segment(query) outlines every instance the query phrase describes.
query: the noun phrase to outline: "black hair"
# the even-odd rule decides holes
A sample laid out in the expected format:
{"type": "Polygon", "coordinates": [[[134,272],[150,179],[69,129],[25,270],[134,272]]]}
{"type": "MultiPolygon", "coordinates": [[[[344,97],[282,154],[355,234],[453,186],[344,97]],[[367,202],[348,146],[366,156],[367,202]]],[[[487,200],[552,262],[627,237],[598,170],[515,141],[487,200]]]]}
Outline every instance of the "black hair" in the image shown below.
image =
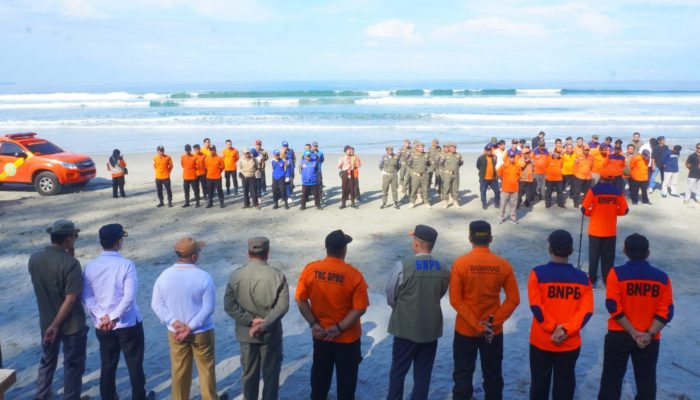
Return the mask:
{"type": "Polygon", "coordinates": [[[627,256],[632,260],[636,260],[638,261],[647,259],[649,252],[649,241],[645,236],[635,233],[626,238],[624,244],[624,251],[627,256]]]}
{"type": "Polygon", "coordinates": [[[229,139],[228,139],[224,142],[227,143],[231,143],[233,142],[229,139]]]}
{"type": "Polygon", "coordinates": [[[100,243],[103,249],[110,249],[114,247],[120,239],[113,240],[115,239],[106,240],[100,239],[100,243]]]}
{"type": "Polygon", "coordinates": [[[680,145],[676,145],[673,147],[673,151],[677,153],[680,153],[682,149],[682,146],[680,145]]]}
{"type": "Polygon", "coordinates": [[[267,250],[262,250],[254,252],[252,251],[248,251],[249,256],[259,258],[267,258],[267,257],[269,254],[269,249],[265,249],[267,250]]]}
{"type": "Polygon", "coordinates": [[[326,252],[328,256],[338,258],[342,257],[344,252],[346,248],[346,245],[341,247],[336,248],[332,247],[326,247],[326,252]]]}
{"type": "Polygon", "coordinates": [[[504,145],[507,143],[503,140],[499,140],[497,143],[497,145],[504,145]]]}
{"type": "Polygon", "coordinates": [[[73,234],[57,234],[51,233],[53,234],[50,234],[52,244],[62,245],[65,241],[68,238],[73,236],[73,234]]]}
{"type": "Polygon", "coordinates": [[[564,248],[559,248],[555,249],[550,246],[550,250],[555,256],[560,257],[568,257],[573,253],[573,249],[572,247],[564,248]]]}

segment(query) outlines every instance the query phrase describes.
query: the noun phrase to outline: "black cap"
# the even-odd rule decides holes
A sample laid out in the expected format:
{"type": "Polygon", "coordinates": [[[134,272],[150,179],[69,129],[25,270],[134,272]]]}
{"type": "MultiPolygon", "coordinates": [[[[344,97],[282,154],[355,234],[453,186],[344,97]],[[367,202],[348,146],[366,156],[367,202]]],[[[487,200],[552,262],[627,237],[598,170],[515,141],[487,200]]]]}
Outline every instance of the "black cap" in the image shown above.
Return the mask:
{"type": "Polygon", "coordinates": [[[210,151],[215,151],[217,150],[215,145],[211,145],[209,148],[210,151]]]}
{"type": "Polygon", "coordinates": [[[615,139],[615,144],[623,144],[623,141],[621,139],[617,139],[616,141],[615,139]]]}
{"type": "Polygon", "coordinates": [[[665,136],[658,136],[657,139],[657,141],[664,140],[665,140],[665,136]]]}
{"type": "Polygon", "coordinates": [[[157,147],[157,151],[164,151],[164,146],[160,145],[158,146],[157,147]]]}
{"type": "Polygon", "coordinates": [[[344,234],[343,230],[335,230],[327,235],[325,241],[325,245],[326,249],[340,249],[344,247],[348,244],[352,242],[353,238],[348,235],[344,234]]]}
{"type": "Polygon", "coordinates": [[[568,231],[559,229],[554,231],[549,235],[548,240],[550,249],[556,254],[566,253],[568,256],[573,250],[573,238],[568,231]]]}
{"type": "Polygon", "coordinates": [[[491,226],[487,221],[480,220],[470,222],[469,230],[469,234],[473,242],[480,244],[485,244],[490,242],[491,238],[491,226]]]}
{"type": "Polygon", "coordinates": [[[634,233],[626,238],[624,243],[624,247],[625,253],[629,258],[634,259],[646,259],[649,251],[649,243],[648,239],[644,236],[638,233],[634,233]]]}
{"type": "Polygon", "coordinates": [[[192,150],[192,146],[190,144],[186,144],[184,148],[185,151],[190,151],[192,150]]]}
{"type": "Polygon", "coordinates": [[[122,224],[109,224],[102,226],[99,230],[99,238],[102,243],[116,243],[120,239],[129,235],[123,228],[122,224]]]}
{"type": "Polygon", "coordinates": [[[435,243],[437,239],[438,233],[435,229],[429,226],[425,225],[416,225],[413,232],[410,233],[411,236],[422,241],[430,243],[435,243]]]}

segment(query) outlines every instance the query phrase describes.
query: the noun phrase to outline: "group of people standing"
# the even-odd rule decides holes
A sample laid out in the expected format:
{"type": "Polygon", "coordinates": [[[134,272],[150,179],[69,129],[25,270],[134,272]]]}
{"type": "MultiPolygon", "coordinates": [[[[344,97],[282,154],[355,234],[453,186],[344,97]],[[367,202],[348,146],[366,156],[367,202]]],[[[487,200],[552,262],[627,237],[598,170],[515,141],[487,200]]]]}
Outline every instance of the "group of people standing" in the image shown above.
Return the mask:
{"type": "MultiPolygon", "coordinates": [[[[387,302],[392,309],[388,330],[394,337],[387,399],[402,399],[405,375],[413,365],[413,399],[428,399],[438,340],[444,331],[441,298],[449,291],[450,303],[457,313],[452,351],[454,365],[452,394],[455,399],[473,399],[473,377],[477,356],[481,359],[485,399],[503,398],[503,325],[520,303],[518,284],[510,262],[489,250],[493,238],[488,221],[471,221],[468,236],[472,249],[448,266],[432,254],[439,233],[428,225],[417,225],[410,234],[412,254],[398,260],[391,270],[385,289],[387,302]]],[[[98,231],[103,254],[88,263],[83,273],[74,252],[79,231],[71,221],[58,220],[48,230],[52,244],[29,258],[29,269],[39,309],[43,355],[39,365],[36,399],[50,399],[52,382],[61,343],[64,355],[64,398],[79,400],[85,366],[87,333],[84,309],[90,315],[100,347],[100,393],[103,399],[117,399],[115,377],[121,352],[129,372],[133,399],[153,399],[154,393],[145,391],[143,317],[135,301],[138,284],[135,264],[120,253],[128,234],[120,224],[105,225],[98,231]]],[[[360,270],[345,261],[353,238],[337,229],[325,237],[326,258],[306,264],[298,278],[294,300],[312,335],[313,351],[310,378],[310,398],[326,400],[335,371],[337,399],[354,399],[361,360],[361,318],[369,306],[368,286],[360,270]]],[[[649,243],[643,235],[633,234],[624,239],[624,253],[630,260],[606,273],[606,305],[609,315],[599,399],[619,399],[629,357],[633,360],[638,399],[655,399],[660,332],[672,319],[674,311],[671,283],[668,275],[648,263],[649,243]]],[[[591,280],[568,261],[574,250],[573,236],[566,230],[555,230],[547,237],[547,251],[552,261],[530,270],[527,287],[532,320],[530,330],[530,399],[573,399],[576,385],[575,369],[581,346],[581,332],[594,313],[591,280]]],[[[175,262],[155,280],[150,307],[167,329],[170,354],[173,400],[189,399],[194,359],[203,400],[226,399],[227,395],[218,395],[216,385],[213,311],[216,303],[216,284],[198,261],[206,243],[185,236],[174,244],[175,262]]],[[[248,239],[248,263],[231,272],[223,298],[224,310],[235,322],[235,334],[240,346],[243,399],[259,399],[260,376],[263,380],[262,399],[277,399],[283,351],[283,318],[289,308],[289,286],[285,274],[268,264],[270,240],[262,236],[248,239]]]]}

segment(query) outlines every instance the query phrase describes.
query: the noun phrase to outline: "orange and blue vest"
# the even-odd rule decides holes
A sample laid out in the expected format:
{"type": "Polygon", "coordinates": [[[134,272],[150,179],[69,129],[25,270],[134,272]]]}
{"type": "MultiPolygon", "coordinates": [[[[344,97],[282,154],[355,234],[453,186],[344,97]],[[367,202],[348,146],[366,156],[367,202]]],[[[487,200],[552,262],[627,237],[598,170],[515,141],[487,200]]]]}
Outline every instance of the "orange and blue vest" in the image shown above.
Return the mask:
{"type": "MultiPolygon", "coordinates": [[[[649,329],[655,319],[664,324],[668,324],[673,319],[674,309],[671,281],[667,274],[651,265],[646,260],[630,260],[626,264],[611,269],[607,276],[606,293],[606,307],[611,316],[608,322],[608,329],[612,331],[623,331],[624,329],[617,321],[624,316],[628,319],[634,328],[640,331],[645,331],[649,329]]],[[[657,334],[654,339],[658,340],[661,334],[657,334]]]]}
{"type": "Polygon", "coordinates": [[[586,216],[590,216],[588,231],[589,235],[599,237],[614,237],[617,233],[617,217],[625,215],[629,212],[628,204],[622,191],[618,188],[608,183],[601,181],[588,190],[581,205],[581,208],[586,216]]]}

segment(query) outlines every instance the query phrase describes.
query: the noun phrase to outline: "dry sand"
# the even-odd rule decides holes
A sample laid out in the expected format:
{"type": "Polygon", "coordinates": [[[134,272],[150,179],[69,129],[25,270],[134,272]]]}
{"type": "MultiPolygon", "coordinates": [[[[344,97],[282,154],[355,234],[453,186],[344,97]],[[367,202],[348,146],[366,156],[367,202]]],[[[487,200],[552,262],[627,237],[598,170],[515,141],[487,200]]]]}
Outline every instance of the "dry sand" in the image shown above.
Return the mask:
{"type": "MultiPolygon", "coordinates": [[[[0,334],[5,366],[18,370],[18,382],[8,394],[8,399],[25,399],[31,397],[41,352],[37,309],[26,263],[30,254],[43,248],[49,242],[45,229],[57,218],[71,218],[82,230],[75,253],[83,265],[100,253],[97,231],[101,225],[116,222],[123,224],[130,233],[122,253],[137,263],[140,282],[137,302],[144,319],[147,346],[145,366],[149,389],[156,389],[159,399],[169,396],[169,360],[165,329],[150,309],[151,290],[156,277],[174,261],[173,245],[176,239],[189,234],[208,243],[201,260],[201,267],[211,273],[217,285],[216,329],[218,390],[240,397],[239,347],[234,338],[232,320],[225,314],[221,304],[229,271],[246,260],[246,239],[260,234],[271,238],[271,262],[287,275],[292,291],[304,264],[324,256],[323,239],[329,231],[340,228],[355,238],[348,251],[348,261],[360,269],[370,287],[371,304],[363,320],[363,362],[360,367],[358,399],[376,399],[386,397],[392,342],[386,331],[390,310],[382,294],[392,261],[410,252],[408,233],[418,223],[430,224],[440,232],[434,254],[449,263],[468,249],[467,232],[469,221],[482,218],[492,223],[495,237],[492,249],[512,262],[521,290],[521,304],[506,325],[504,371],[506,400],[526,398],[529,386],[528,339],[531,316],[528,306],[526,286],[529,269],[547,261],[545,236],[553,229],[565,228],[578,239],[581,216],[577,209],[545,209],[541,203],[520,219],[520,225],[497,224],[497,212],[492,205],[484,212],[478,199],[478,181],[474,164],[477,154],[467,155],[461,176],[461,210],[424,207],[380,210],[381,196],[377,155],[364,156],[360,179],[364,200],[358,209],[338,210],[340,183],[334,168],[338,155],[328,155],[324,173],[329,198],[324,210],[294,208],[273,210],[267,197],[262,210],[242,209],[242,195],[226,197],[226,209],[179,208],[184,199],[179,166],[173,173],[175,208],[158,208],[149,154],[128,154],[127,199],[112,199],[110,181],[104,166],[107,156],[95,155],[99,176],[81,191],[43,198],[28,188],[0,187],[0,247],[4,253],[0,260],[0,334]]],[[[676,317],[663,334],[658,371],[659,398],[700,397],[700,338],[695,334],[700,328],[700,321],[690,315],[698,304],[700,273],[697,268],[700,207],[695,202],[685,207],[679,198],[661,199],[657,192],[652,198],[653,206],[633,206],[628,216],[620,218],[617,263],[625,261],[621,249],[623,237],[636,231],[648,236],[652,244],[651,262],[668,272],[674,284],[676,317]]],[[[294,305],[284,319],[285,349],[280,396],[292,400],[307,397],[312,348],[309,331],[294,305]]],[[[583,346],[577,369],[577,399],[595,398],[599,386],[607,315],[604,306],[604,290],[595,291],[595,315],[583,332],[583,346]]],[[[452,341],[455,315],[446,297],[442,300],[445,317],[444,335],[439,344],[431,388],[431,399],[451,399],[452,341]]],[[[90,329],[84,393],[99,397],[99,345],[90,329]]],[[[121,364],[118,373],[118,389],[122,398],[130,397],[127,371],[121,364]]],[[[623,398],[631,399],[634,392],[631,366],[625,381],[623,398]]],[[[584,234],[582,265],[587,270],[587,241],[584,234]]],[[[58,390],[63,379],[60,365],[53,386],[58,390]]],[[[480,386],[480,371],[475,372],[475,386],[480,386]]],[[[685,189],[685,171],[678,190],[685,189]]],[[[410,373],[405,390],[411,391],[410,373]]],[[[476,397],[484,398],[478,387],[476,397]]],[[[179,153],[173,158],[178,165],[179,153]]]]}

